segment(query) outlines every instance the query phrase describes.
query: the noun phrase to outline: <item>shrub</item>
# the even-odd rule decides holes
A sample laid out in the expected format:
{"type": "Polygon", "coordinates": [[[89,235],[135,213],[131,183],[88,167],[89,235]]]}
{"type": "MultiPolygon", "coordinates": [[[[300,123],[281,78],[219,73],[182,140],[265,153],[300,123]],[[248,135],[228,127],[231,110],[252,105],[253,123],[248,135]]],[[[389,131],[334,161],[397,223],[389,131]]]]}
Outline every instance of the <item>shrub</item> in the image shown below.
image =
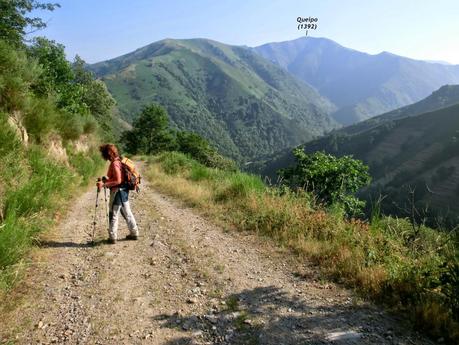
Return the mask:
{"type": "Polygon", "coordinates": [[[165,172],[170,175],[174,175],[183,172],[193,166],[193,162],[190,158],[185,155],[181,153],[175,152],[171,152],[169,153],[164,153],[159,156],[158,160],[160,161],[165,172]]]}
{"type": "Polygon", "coordinates": [[[361,213],[365,203],[353,196],[359,189],[369,184],[371,179],[368,173],[368,167],[364,165],[361,161],[353,159],[351,156],[345,156],[338,158],[332,155],[321,152],[316,152],[312,154],[306,154],[301,147],[293,151],[296,161],[296,166],[278,171],[284,183],[297,190],[302,189],[315,194],[318,198],[320,202],[326,205],[331,205],[336,203],[342,204],[347,214],[354,215],[361,213]]]}
{"type": "Polygon", "coordinates": [[[194,164],[191,168],[189,175],[189,178],[193,181],[209,180],[214,179],[215,175],[212,170],[200,164],[194,164]]]}
{"type": "Polygon", "coordinates": [[[23,51],[13,49],[9,44],[0,39],[0,109],[8,113],[10,113],[16,110],[25,109],[30,98],[30,94],[28,93],[30,84],[39,77],[40,70],[35,62],[29,60],[23,51]]]}
{"type": "Polygon", "coordinates": [[[251,175],[244,173],[238,172],[226,174],[226,178],[220,179],[220,183],[223,187],[219,189],[215,196],[215,200],[220,201],[230,201],[235,199],[244,198],[248,197],[250,193],[260,193],[265,190],[265,186],[261,179],[257,176],[251,175]]]}
{"type": "Polygon", "coordinates": [[[231,160],[220,155],[214,147],[212,147],[208,141],[195,133],[186,131],[181,131],[176,133],[177,149],[179,151],[189,155],[197,161],[208,167],[217,168],[225,170],[236,170],[235,163],[231,160]]]}
{"type": "Polygon", "coordinates": [[[90,178],[96,176],[96,174],[103,162],[98,153],[94,150],[89,152],[80,152],[75,154],[71,153],[69,155],[69,161],[71,165],[75,169],[77,173],[81,178],[80,185],[87,185],[90,178]]]}
{"type": "Polygon", "coordinates": [[[33,98],[30,103],[30,107],[24,116],[24,125],[28,132],[35,142],[40,143],[45,141],[46,137],[51,131],[56,129],[59,116],[52,100],[48,98],[33,98]]]}
{"type": "Polygon", "coordinates": [[[67,112],[61,112],[59,116],[57,127],[59,132],[64,140],[76,140],[83,134],[84,130],[84,120],[83,118],[67,112]]]}
{"type": "Polygon", "coordinates": [[[84,118],[83,131],[84,134],[88,134],[95,133],[97,130],[98,126],[97,122],[93,117],[87,116],[88,117],[84,118]]]}

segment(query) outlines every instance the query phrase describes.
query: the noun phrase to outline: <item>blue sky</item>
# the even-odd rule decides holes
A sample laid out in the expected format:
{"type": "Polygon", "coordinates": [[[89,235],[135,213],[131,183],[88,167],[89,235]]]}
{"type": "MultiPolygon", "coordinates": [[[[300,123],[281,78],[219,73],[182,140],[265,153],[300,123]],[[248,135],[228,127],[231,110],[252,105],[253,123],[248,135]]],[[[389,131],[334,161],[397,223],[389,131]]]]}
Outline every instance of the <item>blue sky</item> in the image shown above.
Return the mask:
{"type": "Polygon", "coordinates": [[[269,42],[295,39],[305,34],[297,30],[297,17],[318,17],[318,30],[308,33],[312,36],[329,38],[347,47],[373,54],[385,51],[417,59],[434,60],[444,60],[459,65],[459,0],[453,0],[318,0],[169,0],[57,0],[62,7],[51,13],[42,13],[43,18],[48,21],[48,29],[38,32],[65,45],[69,59],[78,54],[91,63],[116,57],[163,38],[209,38],[230,44],[254,46],[269,42]]]}

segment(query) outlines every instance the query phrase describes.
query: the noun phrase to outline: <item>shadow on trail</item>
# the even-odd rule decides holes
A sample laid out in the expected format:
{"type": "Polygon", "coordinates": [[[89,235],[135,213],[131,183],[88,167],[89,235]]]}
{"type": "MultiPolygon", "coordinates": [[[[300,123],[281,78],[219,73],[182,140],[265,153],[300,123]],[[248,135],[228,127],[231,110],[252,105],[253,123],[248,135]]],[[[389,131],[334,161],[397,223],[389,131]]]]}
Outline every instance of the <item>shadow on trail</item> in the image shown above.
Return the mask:
{"type": "MultiPolygon", "coordinates": [[[[109,243],[108,239],[98,239],[93,241],[88,240],[87,242],[79,242],[63,241],[63,242],[48,240],[41,240],[37,241],[36,246],[42,248],[88,248],[95,247],[103,245],[112,246],[116,246],[116,244],[109,243]]],[[[119,242],[132,241],[125,238],[117,239],[117,243],[119,242]]]]}
{"type": "Polygon", "coordinates": [[[349,302],[345,304],[323,304],[318,300],[309,302],[295,297],[291,297],[282,290],[273,286],[266,286],[243,291],[226,297],[226,310],[210,311],[203,315],[181,315],[177,313],[170,315],[164,314],[156,316],[152,319],[162,322],[162,327],[180,330],[184,332],[183,337],[168,341],[166,345],[177,345],[202,343],[221,344],[346,344],[391,344],[394,336],[401,340],[400,344],[411,344],[410,340],[401,336],[404,332],[402,322],[393,319],[367,307],[356,306],[349,302]],[[389,328],[397,323],[397,329],[389,328]]]}
{"type": "Polygon", "coordinates": [[[48,240],[42,241],[38,241],[36,245],[41,248],[87,248],[96,247],[102,245],[110,245],[106,239],[101,239],[99,240],[91,241],[80,243],[81,242],[61,241],[63,242],[48,240]]]}

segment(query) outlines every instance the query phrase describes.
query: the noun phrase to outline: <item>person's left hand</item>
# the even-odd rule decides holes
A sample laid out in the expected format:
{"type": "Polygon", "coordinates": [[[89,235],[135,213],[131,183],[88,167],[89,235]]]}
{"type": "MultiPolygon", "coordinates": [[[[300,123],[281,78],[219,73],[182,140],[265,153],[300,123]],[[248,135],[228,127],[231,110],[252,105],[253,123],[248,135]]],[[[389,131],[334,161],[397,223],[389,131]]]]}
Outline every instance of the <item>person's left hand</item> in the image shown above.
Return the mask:
{"type": "Polygon", "coordinates": [[[98,181],[97,184],[97,189],[100,190],[102,190],[100,189],[104,186],[104,182],[100,181],[98,181]]]}

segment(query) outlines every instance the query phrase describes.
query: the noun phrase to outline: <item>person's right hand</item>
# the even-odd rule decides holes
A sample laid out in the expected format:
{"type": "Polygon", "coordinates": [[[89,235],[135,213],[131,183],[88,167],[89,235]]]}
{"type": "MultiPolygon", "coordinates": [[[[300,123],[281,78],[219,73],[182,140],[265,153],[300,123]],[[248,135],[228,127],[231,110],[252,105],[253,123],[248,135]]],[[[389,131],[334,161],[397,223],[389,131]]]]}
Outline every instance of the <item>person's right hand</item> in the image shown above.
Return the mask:
{"type": "Polygon", "coordinates": [[[96,185],[98,190],[100,191],[104,184],[102,181],[98,181],[96,185]]]}

